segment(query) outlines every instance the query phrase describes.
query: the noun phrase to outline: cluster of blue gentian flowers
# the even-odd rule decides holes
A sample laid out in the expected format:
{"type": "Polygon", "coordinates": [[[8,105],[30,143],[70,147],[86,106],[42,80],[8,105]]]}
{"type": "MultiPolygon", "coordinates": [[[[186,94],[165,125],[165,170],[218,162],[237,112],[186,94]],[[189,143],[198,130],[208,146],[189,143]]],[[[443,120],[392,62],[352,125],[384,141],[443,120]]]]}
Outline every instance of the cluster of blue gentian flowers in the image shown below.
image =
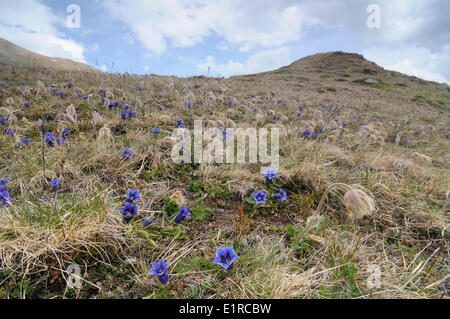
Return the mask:
{"type": "Polygon", "coordinates": [[[182,120],[176,120],[177,124],[177,127],[180,128],[184,128],[186,127],[182,124],[182,120]]]}
{"type": "Polygon", "coordinates": [[[123,112],[122,110],[121,112],[121,116],[122,120],[129,119],[136,117],[136,112],[130,110],[129,111],[130,107],[128,104],[124,104],[123,112]]]}
{"type": "Polygon", "coordinates": [[[11,136],[9,137],[14,137],[15,135],[12,129],[7,126],[4,129],[4,134],[11,136]]]}
{"type": "MultiPolygon", "coordinates": [[[[263,192],[265,191],[259,190],[251,196],[254,198],[256,204],[266,204],[267,200],[267,194],[263,192]]],[[[269,167],[268,167],[262,172],[265,176],[267,182],[271,182],[273,178],[277,178],[278,177],[276,169],[269,167]]],[[[272,198],[279,199],[278,204],[279,205],[280,205],[285,201],[287,200],[287,196],[286,191],[280,188],[278,193],[277,193],[271,196],[274,197],[272,198]]]]}
{"type": "MultiPolygon", "coordinates": [[[[215,258],[212,262],[222,267],[226,270],[230,272],[233,268],[234,263],[238,256],[234,250],[232,246],[229,247],[217,249],[215,258]]],[[[162,257],[161,260],[157,262],[152,263],[152,267],[149,271],[149,274],[156,276],[163,285],[167,285],[169,281],[169,276],[167,272],[169,265],[162,257]]]]}
{"type": "Polygon", "coordinates": [[[50,147],[54,147],[55,143],[54,145],[55,141],[58,145],[64,144],[65,141],[67,136],[70,134],[70,130],[66,129],[64,129],[62,133],[61,138],[57,137],[54,137],[54,134],[51,132],[47,132],[45,135],[44,139],[48,146],[50,147]]]}
{"type": "Polygon", "coordinates": [[[126,198],[125,203],[123,207],[119,208],[123,215],[123,219],[125,223],[129,223],[130,222],[132,218],[138,214],[138,206],[134,203],[141,198],[140,195],[139,191],[131,189],[129,189],[126,198]]]}

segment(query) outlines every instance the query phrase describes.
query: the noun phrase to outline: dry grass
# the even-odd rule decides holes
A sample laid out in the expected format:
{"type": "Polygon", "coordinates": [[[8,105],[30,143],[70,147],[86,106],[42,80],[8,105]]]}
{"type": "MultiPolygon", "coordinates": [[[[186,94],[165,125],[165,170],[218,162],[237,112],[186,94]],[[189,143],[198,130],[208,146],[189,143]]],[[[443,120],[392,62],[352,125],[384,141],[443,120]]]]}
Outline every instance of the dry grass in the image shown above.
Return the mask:
{"type": "MultiPolygon", "coordinates": [[[[34,71],[1,67],[2,82],[16,81],[2,88],[0,117],[15,116],[8,124],[16,134],[14,138],[0,133],[0,178],[10,178],[7,187],[15,204],[1,209],[0,232],[0,297],[33,297],[108,298],[113,297],[186,298],[440,298],[446,294],[442,284],[448,277],[450,266],[448,261],[449,217],[448,192],[450,188],[448,109],[412,100],[414,90],[437,92],[444,89],[433,83],[419,84],[402,75],[383,70],[366,61],[339,53],[307,59],[275,72],[229,79],[164,77],[65,72],[34,71]],[[167,143],[178,118],[191,129],[196,118],[242,127],[281,127],[279,179],[267,184],[260,172],[260,164],[173,164],[167,143]],[[374,201],[371,213],[353,219],[348,213],[352,198],[342,189],[334,189],[325,198],[319,212],[324,219],[317,227],[309,229],[306,221],[317,209],[327,187],[338,182],[363,190],[374,201]],[[62,125],[72,131],[62,146],[44,147],[45,177],[43,172],[42,151],[38,120],[44,120],[48,132],[58,132],[57,114],[64,112],[71,103],[82,120],[75,125],[65,120],[62,125]],[[234,270],[228,274],[212,263],[216,249],[234,244],[239,257],[234,270]],[[139,215],[126,225],[119,210],[129,188],[140,191],[139,215]],[[288,199],[280,208],[274,201],[255,209],[250,196],[260,188],[271,196],[281,188],[287,191],[288,199]],[[66,289],[65,280],[67,265],[72,262],[82,265],[85,286],[80,290],[66,289]],[[170,287],[162,287],[148,274],[151,264],[163,257],[169,264],[170,287]],[[179,225],[173,223],[174,212],[166,199],[172,196],[193,212],[192,219],[179,225]],[[363,77],[355,69],[376,68],[382,86],[366,86],[357,81],[363,77]],[[119,108],[108,109],[108,101],[130,104],[137,117],[122,121],[119,108]],[[373,265],[381,269],[381,286],[371,290],[366,283],[373,265]],[[352,65],[346,81],[338,81],[334,72],[336,58],[342,67],[352,65]],[[50,92],[38,96],[26,88],[35,87],[40,79],[50,92]],[[47,182],[56,178],[62,183],[56,198],[47,182]],[[126,147],[136,152],[125,161],[119,153],[126,147]],[[141,224],[143,217],[153,217],[151,227],[144,229],[141,224]],[[95,108],[103,121],[94,127],[92,121],[95,108]],[[56,199],[53,204],[38,204],[44,195],[56,199]],[[66,94],[62,97],[50,93],[51,84],[66,94]],[[300,136],[305,129],[318,134],[317,138],[300,136]],[[237,232],[245,221],[249,223],[247,233],[237,232]],[[20,144],[20,137],[30,138],[31,144],[25,146],[20,144]],[[111,135],[98,132],[105,123],[111,135]],[[8,97],[15,99],[11,107],[5,102],[8,97]],[[155,127],[161,130],[157,136],[151,132],[155,127]],[[21,104],[25,102],[31,103],[27,110],[21,104]],[[322,69],[322,59],[329,66],[322,69]],[[299,104],[304,108],[298,117],[299,104]],[[76,95],[81,91],[88,99],[76,95]],[[100,88],[108,92],[101,96],[100,88]]],[[[434,92],[428,97],[438,99],[434,92]]]]}

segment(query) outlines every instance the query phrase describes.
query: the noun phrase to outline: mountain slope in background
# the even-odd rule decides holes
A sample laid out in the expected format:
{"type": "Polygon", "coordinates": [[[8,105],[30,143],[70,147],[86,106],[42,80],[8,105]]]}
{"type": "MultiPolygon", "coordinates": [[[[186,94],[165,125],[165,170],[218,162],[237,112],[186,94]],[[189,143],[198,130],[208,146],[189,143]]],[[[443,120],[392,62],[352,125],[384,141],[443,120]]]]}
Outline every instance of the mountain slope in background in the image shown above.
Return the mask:
{"type": "Polygon", "coordinates": [[[84,71],[99,72],[98,70],[86,64],[62,58],[53,58],[38,54],[20,47],[0,37],[0,64],[24,67],[38,67],[69,71],[84,71]]]}
{"type": "Polygon", "coordinates": [[[363,100],[372,103],[377,101],[381,104],[390,104],[397,103],[422,106],[430,106],[450,110],[450,88],[447,84],[428,81],[412,76],[393,71],[387,70],[370,61],[366,60],[362,55],[337,51],[335,52],[320,53],[305,57],[276,70],[254,74],[231,77],[233,79],[250,83],[271,83],[276,86],[282,83],[285,88],[290,90],[294,89],[301,92],[305,95],[318,95],[326,99],[346,101],[363,100]]]}

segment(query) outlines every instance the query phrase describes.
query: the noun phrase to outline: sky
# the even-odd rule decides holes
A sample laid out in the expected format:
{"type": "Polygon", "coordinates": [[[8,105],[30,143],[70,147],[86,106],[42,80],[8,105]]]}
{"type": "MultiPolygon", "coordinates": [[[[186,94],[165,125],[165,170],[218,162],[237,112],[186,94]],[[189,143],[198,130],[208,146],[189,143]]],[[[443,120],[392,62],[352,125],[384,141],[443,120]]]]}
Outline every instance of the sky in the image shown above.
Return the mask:
{"type": "Polygon", "coordinates": [[[262,72],[279,68],[311,54],[332,51],[355,52],[385,68],[433,81],[450,83],[450,1],[444,0],[235,0],[42,0],[0,0],[0,36],[24,48],[47,56],[67,58],[87,64],[107,72],[170,75],[185,77],[199,75],[228,77],[234,75],[262,72]]]}

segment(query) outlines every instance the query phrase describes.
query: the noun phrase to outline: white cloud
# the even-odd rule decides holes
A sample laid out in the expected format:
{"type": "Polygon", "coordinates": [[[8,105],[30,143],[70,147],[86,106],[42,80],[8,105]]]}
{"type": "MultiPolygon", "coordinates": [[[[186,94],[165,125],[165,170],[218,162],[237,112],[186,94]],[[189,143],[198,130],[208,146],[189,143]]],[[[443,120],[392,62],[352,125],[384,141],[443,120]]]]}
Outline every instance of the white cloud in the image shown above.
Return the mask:
{"type": "Polygon", "coordinates": [[[101,4],[112,17],[121,21],[130,27],[138,39],[148,50],[158,54],[164,53],[167,49],[168,42],[177,47],[185,47],[194,45],[202,41],[206,37],[217,35],[224,38],[227,42],[241,46],[241,51],[247,51],[258,45],[266,47],[275,47],[299,39],[302,25],[313,20],[302,14],[298,6],[292,5],[284,7],[273,1],[261,0],[257,3],[234,0],[219,0],[215,1],[201,0],[167,0],[163,2],[138,0],[114,0],[112,1],[102,1],[101,4]]]}
{"type": "Polygon", "coordinates": [[[409,75],[413,75],[426,80],[439,82],[440,83],[445,82],[450,84],[450,78],[447,66],[450,62],[450,44],[445,46],[442,51],[438,53],[434,53],[430,50],[425,48],[411,47],[406,47],[402,46],[396,49],[389,50],[380,46],[368,48],[362,51],[366,59],[373,61],[387,69],[397,71],[409,75]]]}
{"type": "Polygon", "coordinates": [[[434,73],[426,69],[420,69],[416,68],[410,60],[406,59],[394,65],[386,66],[386,70],[387,69],[403,73],[408,75],[412,75],[429,81],[433,81],[441,83],[445,82],[450,83],[450,82],[441,75],[437,73],[434,73]]]}
{"type": "Polygon", "coordinates": [[[39,2],[34,0],[8,0],[2,2],[2,12],[0,18],[0,37],[4,38],[24,48],[46,56],[66,58],[85,63],[84,52],[83,46],[70,39],[65,38],[64,34],[58,31],[57,26],[65,25],[65,20],[54,14],[50,8],[39,2]]]}
{"type": "Polygon", "coordinates": [[[231,60],[226,63],[217,63],[213,56],[208,56],[205,62],[197,65],[197,69],[203,72],[207,72],[209,67],[213,75],[218,73],[222,76],[226,77],[234,75],[255,73],[267,71],[275,69],[291,63],[290,51],[289,47],[281,47],[274,50],[267,50],[259,52],[249,57],[245,63],[236,62],[231,60]]]}
{"type": "Polygon", "coordinates": [[[98,67],[101,71],[106,72],[108,71],[107,65],[106,64],[102,64],[102,65],[98,67]]]}

